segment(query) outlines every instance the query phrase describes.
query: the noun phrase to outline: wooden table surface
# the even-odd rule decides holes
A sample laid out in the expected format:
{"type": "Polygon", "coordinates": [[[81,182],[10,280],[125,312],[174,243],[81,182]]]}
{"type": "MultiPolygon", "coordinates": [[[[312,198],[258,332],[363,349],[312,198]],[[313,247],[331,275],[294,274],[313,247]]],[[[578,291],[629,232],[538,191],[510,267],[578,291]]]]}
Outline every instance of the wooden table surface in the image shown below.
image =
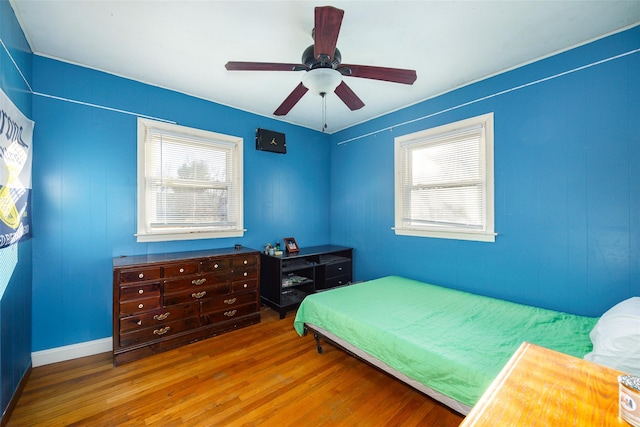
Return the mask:
{"type": "Polygon", "coordinates": [[[619,403],[618,376],[624,373],[600,365],[525,342],[520,347],[460,425],[461,427],[532,426],[596,426],[601,427],[612,426],[631,427],[628,423],[619,417],[619,403]]]}

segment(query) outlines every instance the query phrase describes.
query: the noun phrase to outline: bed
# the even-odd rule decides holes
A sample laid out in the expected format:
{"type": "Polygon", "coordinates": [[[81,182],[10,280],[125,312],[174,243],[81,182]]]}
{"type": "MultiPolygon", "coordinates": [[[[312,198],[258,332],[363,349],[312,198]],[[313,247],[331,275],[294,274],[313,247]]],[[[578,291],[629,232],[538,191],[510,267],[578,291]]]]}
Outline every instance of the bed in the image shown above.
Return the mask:
{"type": "Polygon", "coordinates": [[[390,276],[306,296],[301,304],[294,320],[294,329],[301,336],[311,332],[317,340],[318,351],[322,352],[320,337],[385,371],[462,414],[466,415],[519,346],[525,341],[581,358],[591,351],[593,347],[589,335],[599,318],[580,316],[518,304],[433,285],[397,276],[390,276]]]}

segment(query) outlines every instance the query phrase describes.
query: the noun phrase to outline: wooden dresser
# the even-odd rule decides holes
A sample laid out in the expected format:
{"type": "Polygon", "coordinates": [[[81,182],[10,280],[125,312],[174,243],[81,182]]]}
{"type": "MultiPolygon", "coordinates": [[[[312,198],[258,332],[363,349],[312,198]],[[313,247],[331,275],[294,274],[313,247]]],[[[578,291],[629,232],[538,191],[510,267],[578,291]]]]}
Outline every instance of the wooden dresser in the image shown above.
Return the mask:
{"type": "Polygon", "coordinates": [[[462,427],[529,426],[592,426],[605,427],[610,426],[631,427],[619,417],[619,402],[618,377],[622,372],[525,342],[520,347],[460,425],[462,427]]]}
{"type": "Polygon", "coordinates": [[[259,285],[260,255],[256,250],[231,248],[202,251],[123,257],[113,259],[113,362],[115,366],[189,343],[260,322],[260,296],[259,285]]]}

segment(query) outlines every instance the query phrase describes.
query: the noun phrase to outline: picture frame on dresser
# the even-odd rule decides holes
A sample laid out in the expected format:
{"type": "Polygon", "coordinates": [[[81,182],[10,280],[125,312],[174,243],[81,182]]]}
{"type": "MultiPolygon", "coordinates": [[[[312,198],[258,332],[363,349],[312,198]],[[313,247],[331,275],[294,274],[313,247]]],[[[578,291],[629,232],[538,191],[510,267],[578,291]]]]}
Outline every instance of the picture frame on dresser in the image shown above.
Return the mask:
{"type": "Polygon", "coordinates": [[[287,237],[283,239],[287,253],[297,253],[299,252],[299,248],[295,239],[295,238],[291,237],[287,237]]]}

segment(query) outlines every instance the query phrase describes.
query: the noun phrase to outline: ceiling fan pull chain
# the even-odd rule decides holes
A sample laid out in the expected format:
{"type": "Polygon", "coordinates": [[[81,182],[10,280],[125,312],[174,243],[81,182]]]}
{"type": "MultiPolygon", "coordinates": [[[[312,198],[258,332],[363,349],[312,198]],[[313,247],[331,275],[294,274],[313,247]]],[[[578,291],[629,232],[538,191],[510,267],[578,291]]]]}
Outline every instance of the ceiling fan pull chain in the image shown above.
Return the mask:
{"type": "Polygon", "coordinates": [[[322,116],[323,124],[322,131],[324,134],[326,127],[327,129],[326,116],[326,92],[325,94],[324,92],[320,94],[322,98],[322,116]]]}

